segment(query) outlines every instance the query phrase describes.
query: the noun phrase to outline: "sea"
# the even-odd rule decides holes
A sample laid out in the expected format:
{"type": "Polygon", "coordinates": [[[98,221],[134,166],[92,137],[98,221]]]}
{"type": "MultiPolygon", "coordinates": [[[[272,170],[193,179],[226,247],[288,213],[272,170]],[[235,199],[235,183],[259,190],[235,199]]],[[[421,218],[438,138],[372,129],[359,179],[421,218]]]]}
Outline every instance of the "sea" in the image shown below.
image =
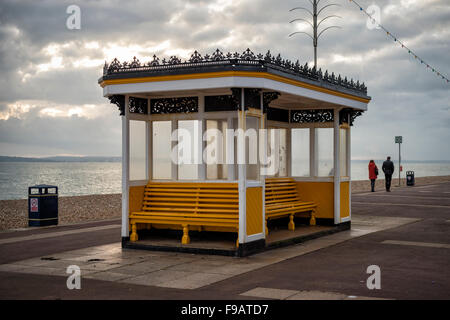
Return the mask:
{"type": "MultiPolygon", "coordinates": [[[[60,196],[70,196],[121,193],[121,162],[0,162],[0,200],[21,199],[26,199],[28,196],[28,187],[40,184],[56,185],[60,196]]],[[[405,161],[401,163],[403,167],[402,177],[405,177],[406,171],[414,171],[415,177],[434,176],[441,176],[450,175],[450,161],[405,161]]],[[[352,180],[364,180],[368,179],[368,161],[362,160],[352,160],[352,166],[351,170],[352,180]]],[[[375,160],[382,177],[381,168],[383,160],[375,160]]],[[[395,163],[397,170],[398,164],[395,163]]],[[[398,170],[395,175],[397,178],[398,170]]]]}

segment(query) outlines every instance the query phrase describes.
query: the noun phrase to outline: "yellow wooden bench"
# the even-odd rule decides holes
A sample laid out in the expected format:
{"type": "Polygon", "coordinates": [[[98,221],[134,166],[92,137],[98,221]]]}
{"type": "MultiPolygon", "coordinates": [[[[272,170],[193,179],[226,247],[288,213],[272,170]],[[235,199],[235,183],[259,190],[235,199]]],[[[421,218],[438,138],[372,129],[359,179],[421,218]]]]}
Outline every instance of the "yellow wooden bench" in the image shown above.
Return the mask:
{"type": "Polygon", "coordinates": [[[220,227],[225,231],[238,232],[239,228],[239,204],[238,183],[203,183],[149,182],[145,187],[142,211],[138,212],[131,212],[130,217],[131,232],[130,239],[133,243],[138,240],[137,228],[137,224],[158,225],[172,225],[181,226],[183,230],[182,244],[186,244],[190,243],[189,231],[189,226],[209,227],[220,227]]]}
{"type": "Polygon", "coordinates": [[[316,225],[315,212],[317,205],[313,202],[306,202],[301,200],[297,191],[295,181],[291,178],[266,178],[265,187],[265,206],[266,228],[266,235],[268,234],[267,221],[271,219],[275,219],[285,217],[289,217],[290,220],[288,226],[288,230],[295,230],[294,218],[297,213],[309,213],[310,225],[316,225]]]}

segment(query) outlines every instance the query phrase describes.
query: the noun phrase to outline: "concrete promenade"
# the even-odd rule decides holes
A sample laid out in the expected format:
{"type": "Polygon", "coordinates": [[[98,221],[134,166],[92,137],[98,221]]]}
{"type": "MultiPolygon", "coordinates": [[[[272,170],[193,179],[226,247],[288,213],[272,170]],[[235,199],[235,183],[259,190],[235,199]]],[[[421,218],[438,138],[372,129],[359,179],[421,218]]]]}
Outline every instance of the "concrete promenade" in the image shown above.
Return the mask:
{"type": "Polygon", "coordinates": [[[382,191],[352,194],[352,229],[286,248],[271,250],[245,258],[131,250],[122,250],[120,246],[120,220],[114,220],[30,230],[0,233],[0,299],[286,299],[450,299],[450,182],[431,185],[396,188],[390,193],[382,191]],[[66,284],[67,276],[66,269],[68,265],[78,265],[82,272],[80,290],[68,290],[66,284]],[[365,272],[369,265],[378,265],[381,271],[381,289],[369,290],[365,284],[369,275],[365,272]]]}

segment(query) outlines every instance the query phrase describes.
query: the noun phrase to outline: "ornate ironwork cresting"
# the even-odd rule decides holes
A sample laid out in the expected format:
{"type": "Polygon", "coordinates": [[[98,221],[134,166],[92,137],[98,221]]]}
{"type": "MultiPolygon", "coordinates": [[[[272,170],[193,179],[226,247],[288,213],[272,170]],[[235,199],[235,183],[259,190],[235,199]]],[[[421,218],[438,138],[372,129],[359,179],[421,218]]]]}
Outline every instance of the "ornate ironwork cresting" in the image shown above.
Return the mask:
{"type": "Polygon", "coordinates": [[[105,76],[134,72],[158,73],[176,70],[182,70],[186,69],[195,70],[210,66],[250,66],[262,68],[270,68],[282,71],[308,79],[337,86],[341,88],[349,89],[365,95],[367,94],[367,90],[366,86],[358,81],[337,75],[308,66],[308,64],[301,65],[299,61],[294,62],[287,59],[283,59],[280,54],[273,56],[269,50],[266,54],[254,54],[249,48],[242,53],[224,53],[218,49],[212,55],[207,54],[203,56],[196,50],[189,59],[183,62],[180,58],[173,56],[166,60],[165,58],[160,60],[155,54],[152,60],[146,63],[142,63],[134,57],[131,62],[120,62],[115,58],[109,65],[105,62],[103,75],[105,76]]]}

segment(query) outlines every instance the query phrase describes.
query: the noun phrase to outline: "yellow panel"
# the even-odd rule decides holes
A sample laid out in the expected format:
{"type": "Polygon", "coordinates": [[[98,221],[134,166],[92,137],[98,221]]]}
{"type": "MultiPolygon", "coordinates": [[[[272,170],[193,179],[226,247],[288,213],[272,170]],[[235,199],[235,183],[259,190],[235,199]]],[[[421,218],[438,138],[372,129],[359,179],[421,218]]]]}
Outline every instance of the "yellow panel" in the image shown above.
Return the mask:
{"type": "Polygon", "coordinates": [[[144,197],[144,192],[145,186],[131,186],[133,187],[129,187],[129,211],[130,215],[133,212],[138,212],[142,210],[143,199],[144,197]]]}
{"type": "Polygon", "coordinates": [[[334,182],[315,182],[305,181],[303,182],[297,181],[297,190],[301,200],[304,201],[314,201],[317,205],[316,214],[316,218],[325,218],[334,219],[334,182]]]}
{"type": "Polygon", "coordinates": [[[343,218],[350,216],[349,211],[349,182],[341,182],[340,187],[340,217],[343,218]]]}
{"type": "Polygon", "coordinates": [[[252,235],[262,233],[263,227],[263,222],[262,199],[263,201],[262,194],[262,187],[253,187],[251,188],[247,188],[246,193],[246,224],[247,228],[246,229],[247,235],[252,235]]]}

